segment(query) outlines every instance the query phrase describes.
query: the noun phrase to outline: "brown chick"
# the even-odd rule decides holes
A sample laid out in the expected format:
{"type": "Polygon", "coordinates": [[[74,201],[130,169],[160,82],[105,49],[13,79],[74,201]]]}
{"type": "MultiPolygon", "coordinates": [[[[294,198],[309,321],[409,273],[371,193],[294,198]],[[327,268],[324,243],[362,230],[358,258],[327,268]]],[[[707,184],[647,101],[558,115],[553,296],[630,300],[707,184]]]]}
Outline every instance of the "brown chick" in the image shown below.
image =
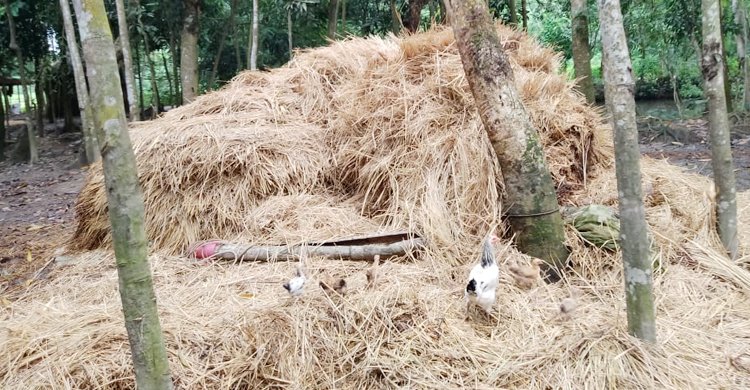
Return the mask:
{"type": "Polygon", "coordinates": [[[369,287],[371,287],[375,285],[377,278],[377,273],[379,264],[380,256],[381,255],[375,255],[373,265],[366,271],[367,285],[369,287]]]}
{"type": "Polygon", "coordinates": [[[535,287],[541,279],[540,275],[542,260],[535,258],[531,260],[530,265],[524,265],[517,263],[509,267],[510,274],[519,288],[528,289],[535,287]]]}
{"type": "Polygon", "coordinates": [[[336,292],[341,295],[345,295],[348,290],[346,280],[342,278],[335,282],[320,281],[319,284],[322,289],[326,291],[330,291],[332,290],[336,292]]]}

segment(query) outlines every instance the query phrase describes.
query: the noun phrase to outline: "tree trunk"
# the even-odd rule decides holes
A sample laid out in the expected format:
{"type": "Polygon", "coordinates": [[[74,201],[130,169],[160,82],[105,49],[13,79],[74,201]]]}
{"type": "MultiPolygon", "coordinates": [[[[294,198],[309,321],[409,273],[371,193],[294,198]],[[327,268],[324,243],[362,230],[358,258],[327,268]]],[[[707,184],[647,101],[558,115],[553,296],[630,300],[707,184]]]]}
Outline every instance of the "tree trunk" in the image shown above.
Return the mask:
{"type": "Polygon", "coordinates": [[[429,0],[409,0],[409,17],[405,26],[407,30],[413,33],[418,31],[420,25],[421,19],[421,12],[422,8],[426,5],[429,0]]]}
{"type": "Polygon", "coordinates": [[[135,79],[133,71],[133,62],[131,54],[131,50],[128,26],[126,14],[126,9],[124,4],[124,0],[116,0],[117,19],[118,21],[120,44],[123,57],[126,89],[126,94],[128,105],[129,116],[131,121],[136,121],[140,120],[140,115],[139,104],[136,99],[135,88],[135,79]]]}
{"type": "Polygon", "coordinates": [[[85,76],[83,64],[78,49],[78,45],[68,1],[69,0],[59,0],[62,13],[69,57],[73,71],[76,89],[77,98],[80,112],[84,146],[85,159],[84,164],[91,164],[98,161],[100,157],[91,108],[88,89],[85,76]]]}
{"type": "Polygon", "coordinates": [[[183,102],[186,103],[193,102],[199,93],[198,54],[199,20],[201,11],[200,6],[200,0],[185,0],[185,15],[183,21],[183,26],[181,36],[181,86],[183,102]]]}
{"type": "Polygon", "coordinates": [[[250,70],[257,70],[257,59],[258,45],[259,23],[258,4],[259,0],[252,0],[252,17],[251,40],[250,57],[248,62],[250,70]]]}
{"type": "Polygon", "coordinates": [[[516,26],[518,22],[517,19],[517,13],[516,4],[515,0],[508,0],[508,9],[510,16],[510,25],[516,26]]]}
{"type": "Polygon", "coordinates": [[[720,22],[720,5],[719,0],[702,0],[702,13],[703,39],[701,67],[708,101],[709,118],[709,132],[711,144],[712,162],[716,192],[716,209],[718,233],[724,246],[734,260],[738,253],[736,189],[731,150],[726,97],[723,90],[724,86],[725,65],[722,55],[722,40],[720,22]]]}
{"type": "Polygon", "coordinates": [[[527,4],[527,0],[522,0],[521,3],[522,26],[524,30],[527,30],[528,26],[528,15],[527,4]]]}
{"type": "Polygon", "coordinates": [[[737,0],[732,0],[732,6],[734,14],[734,20],[738,28],[735,34],[735,38],[737,49],[737,54],[741,71],[743,75],[743,96],[742,103],[743,111],[750,111],[750,68],[747,63],[748,25],[746,6],[741,2],[737,0]]]}
{"type": "Polygon", "coordinates": [[[235,54],[235,74],[240,72],[244,67],[242,61],[240,50],[239,37],[239,29],[237,26],[236,17],[238,5],[238,0],[232,0],[232,18],[230,22],[232,34],[232,41],[235,54]]]}
{"type": "Polygon", "coordinates": [[[182,104],[181,92],[180,87],[180,81],[178,69],[178,58],[180,58],[177,47],[175,43],[173,32],[170,31],[169,49],[170,51],[172,67],[173,86],[174,88],[174,102],[177,106],[182,104]]]}
{"type": "Polygon", "coordinates": [[[141,67],[140,44],[136,41],[136,67],[138,84],[139,94],[139,118],[140,116],[140,112],[144,112],[144,101],[143,80],[142,71],[141,67]]]}
{"type": "Polygon", "coordinates": [[[45,131],[44,111],[46,106],[43,87],[45,78],[43,66],[41,60],[36,60],[35,63],[36,76],[35,85],[36,108],[35,112],[37,133],[40,138],[45,137],[45,131]]]}
{"type": "Polygon", "coordinates": [[[113,41],[102,0],[74,0],[89,82],[98,87],[92,88],[91,97],[98,138],[102,147],[103,169],[108,202],[108,211],[118,272],[119,287],[126,327],[135,369],[136,384],[139,389],[172,389],[166,350],[158,315],[150,268],[147,256],[147,240],[144,227],[144,203],[137,173],[135,159],[127,129],[122,93],[119,80],[113,41]]]}
{"type": "Polygon", "coordinates": [[[346,33],[346,19],[347,5],[347,1],[345,0],[341,0],[341,24],[342,28],[341,29],[344,34],[346,33]]]}
{"type": "Polygon", "coordinates": [[[231,27],[234,23],[235,14],[236,8],[236,0],[232,0],[230,10],[229,23],[229,27],[222,29],[221,36],[219,40],[219,46],[213,63],[212,70],[209,77],[208,84],[208,89],[213,89],[216,78],[217,73],[219,64],[223,50],[225,46],[227,37],[229,32],[232,28],[231,27]]]}
{"type": "Polygon", "coordinates": [[[292,25],[292,12],[291,8],[289,8],[285,11],[287,11],[287,35],[288,39],[289,59],[291,60],[293,57],[293,46],[292,25]]]}
{"type": "Polygon", "coordinates": [[[390,0],[389,4],[392,16],[392,30],[393,34],[397,35],[401,33],[401,32],[404,27],[403,22],[397,7],[395,0],[390,0]]]}
{"type": "Polygon", "coordinates": [[[335,40],[337,24],[338,0],[330,0],[328,10],[328,26],[327,35],[330,40],[335,40]]]}
{"type": "Polygon", "coordinates": [[[4,110],[6,114],[5,120],[6,126],[9,126],[11,113],[9,97],[8,95],[11,87],[4,87],[0,86],[0,88],[3,88],[2,96],[3,100],[2,104],[4,104],[4,110]]]}
{"type": "Polygon", "coordinates": [[[4,161],[5,157],[6,141],[6,115],[5,106],[2,101],[5,99],[4,87],[0,86],[0,161],[4,161]]]}
{"type": "MultiPolygon", "coordinates": [[[[17,45],[16,37],[15,24],[11,14],[11,11],[8,0],[3,0],[7,16],[10,39],[9,48],[15,52],[19,65],[19,76],[27,116],[31,106],[25,70],[25,62],[21,48],[17,45]]],[[[28,120],[27,125],[29,153],[29,164],[32,165],[38,162],[39,158],[38,154],[37,141],[32,120],[28,120]]]]}
{"type": "MultiPolygon", "coordinates": [[[[149,40],[149,36],[146,32],[145,27],[142,21],[141,14],[139,11],[137,18],[137,22],[141,32],[142,32],[142,39],[144,44],[145,56],[149,70],[152,95],[152,99],[153,115],[155,116],[159,114],[161,106],[157,80],[156,78],[155,67],[151,54],[151,50],[149,40]]],[[[133,0],[136,7],[140,9],[141,7],[140,0],[133,0]]]]}
{"type": "Polygon", "coordinates": [[[514,75],[508,58],[498,37],[484,0],[447,0],[446,4],[465,72],[481,118],[502,170],[505,186],[504,205],[511,230],[515,235],[516,244],[522,252],[546,261],[548,279],[555,280],[565,264],[569,253],[564,243],[564,227],[557,200],[553,179],[547,167],[539,135],[534,127],[514,85],[514,75]]]}
{"type": "Polygon", "coordinates": [[[572,47],[574,66],[578,89],[586,98],[587,102],[591,103],[595,103],[595,91],[592,78],[592,72],[591,67],[587,10],[587,0],[571,0],[572,30],[572,47]]]}
{"type": "Polygon", "coordinates": [[[74,132],[75,128],[73,121],[73,112],[71,104],[72,98],[71,96],[67,96],[67,93],[64,94],[66,95],[62,100],[62,106],[63,111],[64,123],[63,132],[74,132]]]}
{"type": "Polygon", "coordinates": [[[170,103],[173,104],[174,102],[174,97],[175,95],[172,80],[169,69],[167,60],[163,50],[161,50],[160,53],[165,74],[168,84],[168,88],[170,96],[170,103]]]}
{"type": "Polygon", "coordinates": [[[45,98],[48,103],[45,109],[45,113],[47,117],[47,123],[51,124],[55,123],[57,116],[56,109],[56,105],[59,99],[55,99],[54,90],[52,80],[48,78],[46,81],[44,90],[45,98]]]}
{"type": "Polygon", "coordinates": [[[635,116],[634,83],[631,64],[623,24],[619,0],[599,0],[600,27],[602,36],[603,58],[606,69],[604,76],[606,105],[613,121],[617,180],[619,197],[619,212],[621,220],[620,240],[622,248],[627,309],[628,327],[630,334],[650,342],[656,342],[655,316],[652,292],[652,268],[645,216],[645,210],[642,199],[640,168],[640,157],[635,116]]]}

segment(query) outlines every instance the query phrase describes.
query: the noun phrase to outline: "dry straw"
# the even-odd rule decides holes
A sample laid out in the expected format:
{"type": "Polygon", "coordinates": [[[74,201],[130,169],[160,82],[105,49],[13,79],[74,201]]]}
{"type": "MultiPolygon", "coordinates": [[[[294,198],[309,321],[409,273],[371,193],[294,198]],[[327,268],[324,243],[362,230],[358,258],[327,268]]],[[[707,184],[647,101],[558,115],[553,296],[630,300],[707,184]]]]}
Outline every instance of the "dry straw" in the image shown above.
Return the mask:
{"type": "MultiPolygon", "coordinates": [[[[495,318],[464,319],[462,286],[486,229],[498,219],[499,172],[473,108],[450,32],[442,31],[407,38],[353,39],[299,54],[289,66],[269,73],[243,73],[225,88],[167,114],[163,119],[135,126],[133,133],[148,210],[149,234],[157,251],[151,257],[160,313],[169,351],[170,365],[177,388],[525,388],[750,388],[750,299],[750,273],[741,265],[750,261],[750,193],[739,194],[742,259],[736,264],[726,260],[712,230],[710,181],[660,161],[643,160],[648,222],[659,248],[661,267],[655,276],[659,344],[644,345],[626,334],[620,256],[585,246],[569,231],[573,270],[563,282],[520,290],[505,278],[498,292],[495,318]],[[429,248],[415,259],[393,259],[381,265],[377,285],[366,289],[366,263],[309,258],[310,281],[305,295],[297,301],[288,297],[281,284],[293,274],[295,265],[284,262],[204,265],[173,255],[197,239],[220,238],[259,243],[296,243],[396,227],[414,229],[429,239],[429,248]],[[348,295],[324,294],[316,282],[338,277],[347,277],[348,295]],[[577,307],[568,317],[559,314],[559,304],[578,290],[577,307]]],[[[134,382],[119,300],[115,262],[108,248],[81,253],[75,263],[55,268],[50,276],[0,309],[0,388],[132,389],[134,382]]],[[[524,35],[502,27],[498,29],[513,57],[519,88],[535,124],[541,129],[549,161],[564,204],[617,203],[609,134],[599,117],[556,71],[559,58],[524,35]]],[[[95,167],[77,205],[81,224],[74,240],[82,249],[107,246],[106,208],[99,170],[95,167]]],[[[503,276],[510,264],[527,259],[506,244],[498,250],[503,276]]]]}

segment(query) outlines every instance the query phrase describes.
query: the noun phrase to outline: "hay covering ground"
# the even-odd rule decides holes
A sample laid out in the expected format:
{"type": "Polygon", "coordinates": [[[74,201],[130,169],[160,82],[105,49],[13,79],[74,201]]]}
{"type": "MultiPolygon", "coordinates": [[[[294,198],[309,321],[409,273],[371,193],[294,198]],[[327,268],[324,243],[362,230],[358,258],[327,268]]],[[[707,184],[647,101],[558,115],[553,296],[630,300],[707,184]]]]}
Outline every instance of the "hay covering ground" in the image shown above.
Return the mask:
{"type": "MultiPolygon", "coordinates": [[[[240,75],[226,88],[172,112],[157,122],[137,125],[133,131],[149,212],[149,234],[158,250],[151,256],[162,322],[170,354],[171,369],[178,388],[627,388],[750,388],[750,274],[745,268],[750,259],[750,192],[740,193],[741,259],[735,265],[720,255],[718,240],[708,227],[712,224],[710,181],[659,161],[643,160],[648,220],[660,251],[662,268],[655,278],[659,344],[647,347],[627,335],[619,256],[585,246],[569,231],[575,273],[562,283],[522,291],[506,281],[499,288],[496,319],[464,320],[462,286],[485,229],[498,218],[498,173],[472,107],[449,33],[408,39],[355,39],[298,55],[289,66],[275,72],[240,75]],[[281,285],[293,272],[294,263],[201,265],[173,255],[192,240],[215,237],[243,239],[252,242],[297,242],[370,231],[384,226],[413,227],[430,239],[431,246],[417,259],[396,259],[382,266],[377,288],[364,290],[364,263],[310,259],[314,280],[346,275],[351,291],[346,297],[328,296],[313,284],[301,300],[288,299],[281,285]],[[558,305],[574,288],[581,291],[578,308],[569,319],[558,317],[558,305]]],[[[106,248],[80,254],[74,263],[56,268],[48,279],[0,307],[0,388],[133,388],[132,370],[120,307],[114,258],[106,248]]],[[[528,108],[542,132],[550,162],[565,204],[617,203],[607,128],[555,72],[558,59],[520,34],[501,28],[505,43],[514,51],[518,83],[528,108]]],[[[80,198],[81,225],[76,238],[83,247],[106,246],[106,212],[96,169],[80,198]]],[[[503,271],[509,262],[525,259],[511,247],[498,248],[503,271]]]]}

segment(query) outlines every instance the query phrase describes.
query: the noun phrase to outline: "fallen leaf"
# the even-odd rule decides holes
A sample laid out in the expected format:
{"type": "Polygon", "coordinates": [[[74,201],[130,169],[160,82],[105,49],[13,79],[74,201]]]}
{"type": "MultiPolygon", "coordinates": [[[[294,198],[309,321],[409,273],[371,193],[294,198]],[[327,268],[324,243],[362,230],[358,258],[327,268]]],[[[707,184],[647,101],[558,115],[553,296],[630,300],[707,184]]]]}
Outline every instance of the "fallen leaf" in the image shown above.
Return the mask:
{"type": "Polygon", "coordinates": [[[254,293],[244,292],[239,294],[239,297],[245,299],[251,299],[255,297],[254,293]]]}
{"type": "Polygon", "coordinates": [[[27,250],[26,259],[27,262],[32,262],[33,259],[31,250],[27,250]]]}

